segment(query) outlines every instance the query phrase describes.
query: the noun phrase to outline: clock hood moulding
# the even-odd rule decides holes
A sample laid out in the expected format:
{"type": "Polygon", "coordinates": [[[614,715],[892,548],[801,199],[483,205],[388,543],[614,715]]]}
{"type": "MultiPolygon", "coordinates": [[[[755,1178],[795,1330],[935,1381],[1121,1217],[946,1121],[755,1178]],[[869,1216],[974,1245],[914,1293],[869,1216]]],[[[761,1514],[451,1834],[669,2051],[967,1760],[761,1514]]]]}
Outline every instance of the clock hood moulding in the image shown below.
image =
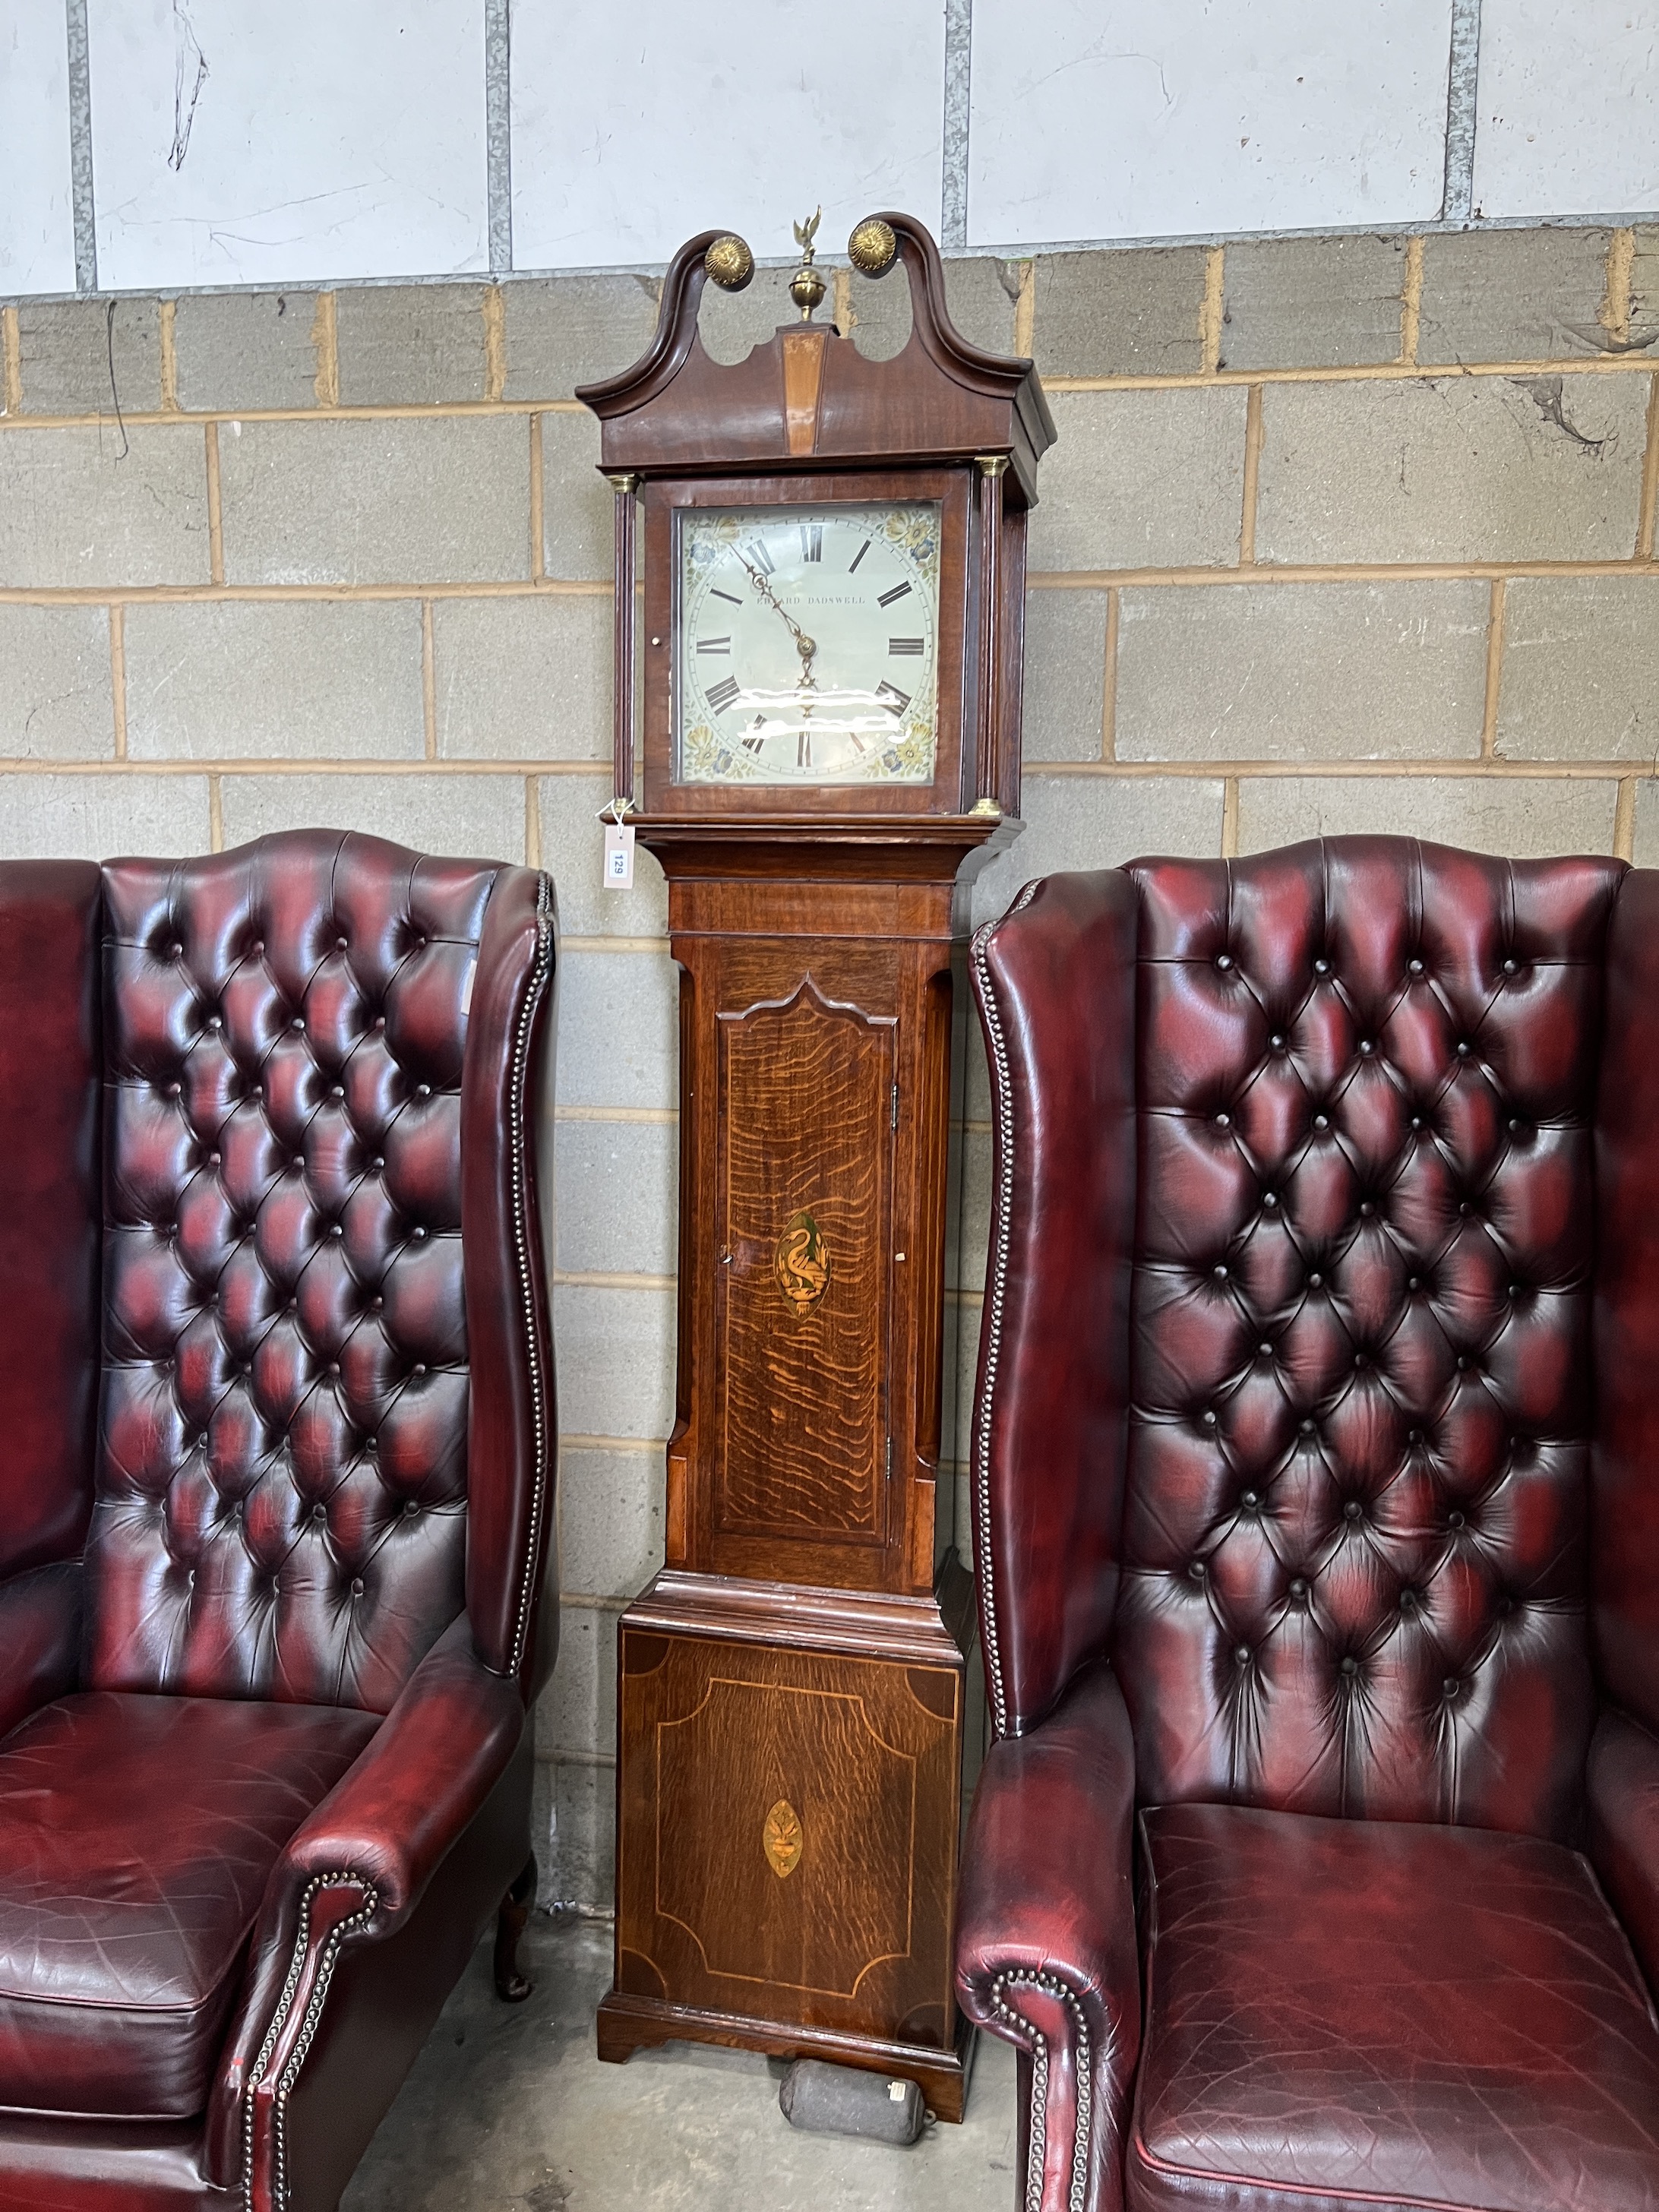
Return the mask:
{"type": "Polygon", "coordinates": [[[638,362],[617,376],[578,387],[576,396],[601,419],[603,470],[645,476],[780,466],[794,469],[906,462],[970,461],[983,456],[1006,456],[1017,504],[1035,505],[1037,461],[1057,434],[1033,362],[982,351],[956,331],[946,309],[942,263],[933,238],[915,218],[890,212],[878,218],[892,229],[911,294],[914,330],[906,348],[889,362],[869,362],[828,324],[789,323],[735,365],[717,364],[703,349],[696,327],[708,250],[726,234],[710,230],[686,241],[668,267],[653,342],[638,362]]]}

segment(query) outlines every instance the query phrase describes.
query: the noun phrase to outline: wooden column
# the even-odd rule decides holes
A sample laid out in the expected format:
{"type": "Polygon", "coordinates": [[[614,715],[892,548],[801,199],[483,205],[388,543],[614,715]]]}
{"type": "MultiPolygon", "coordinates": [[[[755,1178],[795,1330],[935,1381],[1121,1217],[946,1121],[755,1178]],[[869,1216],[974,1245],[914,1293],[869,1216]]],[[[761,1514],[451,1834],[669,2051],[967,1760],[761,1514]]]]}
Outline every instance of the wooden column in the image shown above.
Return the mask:
{"type": "Polygon", "coordinates": [[[635,799],[635,672],[636,659],[635,522],[638,475],[620,471],[607,477],[615,495],[615,612],[613,652],[614,739],[614,798],[619,803],[635,799]]]}
{"type": "Polygon", "coordinates": [[[996,811],[1000,763],[1001,671],[1000,667],[1001,597],[1000,558],[1004,525],[1004,480],[1008,464],[1006,455],[980,456],[976,465],[979,472],[978,696],[979,711],[972,799],[975,811],[996,811]]]}

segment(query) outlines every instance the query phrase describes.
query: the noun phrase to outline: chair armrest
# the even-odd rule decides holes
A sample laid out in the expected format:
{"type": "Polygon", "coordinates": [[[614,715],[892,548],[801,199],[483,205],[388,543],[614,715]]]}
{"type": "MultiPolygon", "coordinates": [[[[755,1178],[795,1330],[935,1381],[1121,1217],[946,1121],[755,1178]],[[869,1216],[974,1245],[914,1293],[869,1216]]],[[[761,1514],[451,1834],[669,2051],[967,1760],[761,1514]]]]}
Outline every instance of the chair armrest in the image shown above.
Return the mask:
{"type": "Polygon", "coordinates": [[[1593,1736],[1586,1771],[1590,1856],[1626,1932],[1651,1990],[1659,1996],[1659,1740],[1620,1713],[1603,1711],[1593,1736]]]}
{"type": "Polygon", "coordinates": [[[1033,2061],[1028,2159],[1041,2176],[1043,2212],[1115,2212],[1121,2203],[1122,2123],[1139,2045],[1140,1983],[1133,1887],[1134,1747],[1118,1680],[1103,1663],[1081,1674],[1051,1716],[1026,1735],[997,1741],[988,1754],[975,1795],[964,1851],[956,1952],[958,1996],[969,2017],[1029,2052],[1033,2061]]]}
{"type": "Polygon", "coordinates": [[[43,1705],[76,1688],[79,1679],[83,1579],[80,1560],[49,1563],[21,1573],[0,1584],[0,1738],[9,1734],[43,1705]]]}
{"type": "Polygon", "coordinates": [[[240,2173],[249,2212],[277,2212],[284,2198],[283,2111],[316,2030],[343,1943],[387,1938],[408,1919],[446,1854],[483,1806],[519,1742],[526,1718],[516,1679],[491,1673],[475,1655],[470,1620],[463,1614],[426,1656],[360,1758],[291,1838],[270,1875],[253,1935],[239,2006],[208,2118],[209,2170],[225,2186],[240,2173]]]}

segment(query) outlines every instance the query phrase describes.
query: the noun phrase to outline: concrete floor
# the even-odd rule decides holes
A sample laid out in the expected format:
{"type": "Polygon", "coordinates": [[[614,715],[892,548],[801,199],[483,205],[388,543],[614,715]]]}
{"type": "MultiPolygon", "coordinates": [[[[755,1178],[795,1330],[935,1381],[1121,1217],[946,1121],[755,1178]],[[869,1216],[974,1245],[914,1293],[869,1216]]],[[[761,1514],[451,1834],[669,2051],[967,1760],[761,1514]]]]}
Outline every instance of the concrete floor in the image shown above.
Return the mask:
{"type": "Polygon", "coordinates": [[[795,2132],[783,2118],[765,2058],[690,2045],[638,2054],[624,2067],[600,2065],[594,2054],[593,2012],[611,1978],[611,1930],[605,1925],[535,1915],[520,1953],[538,1987],[526,2004],[509,2008],[495,1998],[485,1947],[452,1997],[345,2197],[340,2212],[624,2212],[629,2208],[729,2212],[748,2204],[779,2212],[1010,2212],[1013,2197],[1015,2057],[1008,2045],[981,2037],[964,2124],[933,2126],[909,2149],[795,2132]]]}

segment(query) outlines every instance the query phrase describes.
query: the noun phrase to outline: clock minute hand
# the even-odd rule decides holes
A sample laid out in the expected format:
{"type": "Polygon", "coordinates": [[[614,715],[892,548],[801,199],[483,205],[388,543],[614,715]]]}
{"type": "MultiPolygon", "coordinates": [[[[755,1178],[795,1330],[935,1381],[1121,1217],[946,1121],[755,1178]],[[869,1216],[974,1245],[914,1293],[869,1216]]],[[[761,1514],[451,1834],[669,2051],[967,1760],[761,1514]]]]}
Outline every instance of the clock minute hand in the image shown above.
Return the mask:
{"type": "Polygon", "coordinates": [[[793,635],[804,664],[809,663],[817,649],[816,641],[808,636],[783,608],[771,590],[763,574],[739,552],[738,556],[760,596],[777,612],[793,635]]]}

